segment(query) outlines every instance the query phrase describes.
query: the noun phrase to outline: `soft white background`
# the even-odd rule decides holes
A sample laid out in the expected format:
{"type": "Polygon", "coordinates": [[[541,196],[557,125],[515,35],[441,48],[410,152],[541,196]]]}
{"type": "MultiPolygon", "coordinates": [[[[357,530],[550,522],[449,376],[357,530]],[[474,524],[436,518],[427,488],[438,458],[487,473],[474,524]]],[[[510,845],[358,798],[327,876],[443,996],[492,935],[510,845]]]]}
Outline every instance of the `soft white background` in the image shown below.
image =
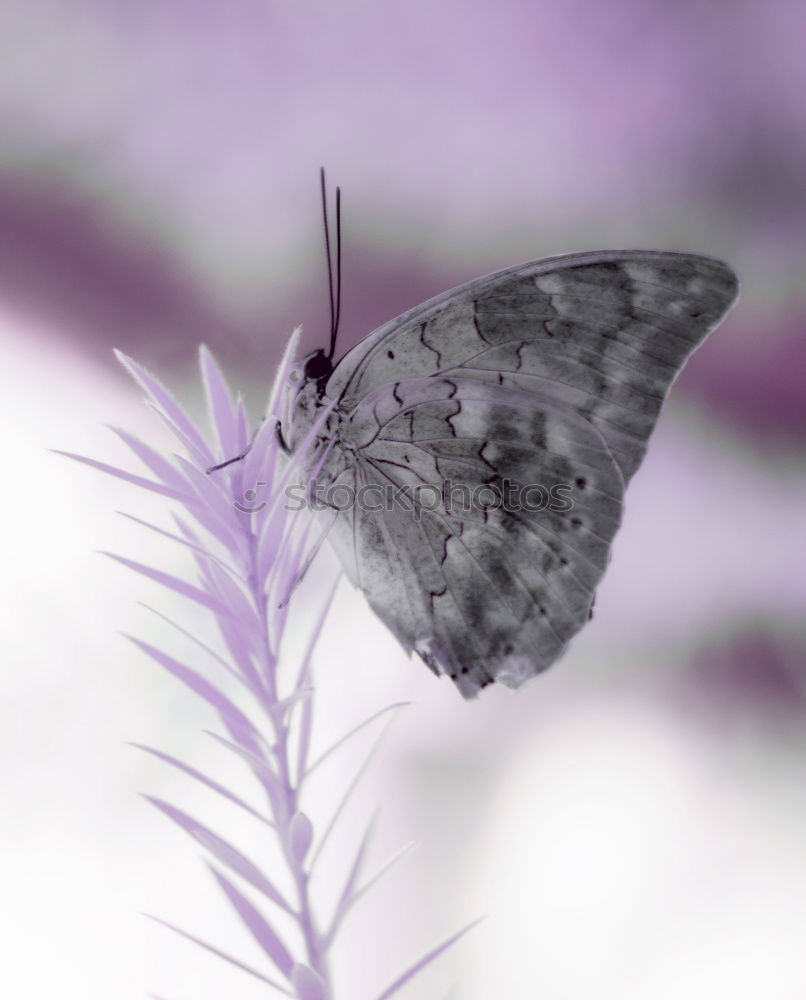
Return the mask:
{"type": "MultiPolygon", "coordinates": [[[[800,939],[806,911],[802,735],[785,729],[714,724],[707,710],[686,712],[673,681],[695,640],[715,622],[785,609],[792,590],[781,586],[780,568],[801,525],[806,479],[789,469],[757,477],[700,427],[669,412],[630,495],[628,514],[593,621],[562,664],[518,695],[494,689],[469,706],[416,662],[411,665],[347,584],[340,590],[317,654],[324,732],[334,734],[390,700],[414,700],[393,729],[324,871],[320,889],[326,896],[339,876],[339,859],[375,802],[382,808],[375,863],[413,838],[421,845],[360,908],[336,964],[344,996],[367,997],[411,957],[479,914],[489,918],[408,993],[439,998],[455,980],[467,999],[547,997],[796,997],[806,986],[800,939]],[[764,538],[750,566],[736,539],[764,538]],[[789,512],[770,526],[765,510],[789,512]]],[[[145,599],[203,629],[203,618],[92,550],[110,548],[181,571],[181,557],[114,514],[115,507],[160,519],[162,502],[45,451],[58,445],[121,462],[124,451],[101,424],[110,418],[153,441],[163,441],[161,429],[134,392],[100,382],[97,371],[53,350],[46,365],[38,351],[16,350],[5,380],[2,448],[9,475],[3,495],[6,542],[2,605],[7,646],[2,721],[6,747],[3,764],[4,979],[14,997],[141,998],[149,989],[171,998],[260,997],[261,989],[138,915],[148,909],[260,961],[219,900],[192,844],[134,794],[142,789],[198,807],[238,841],[264,851],[248,824],[124,743],[150,742],[237,780],[200,730],[214,720],[123,640],[118,629],[174,641],[134,602],[145,599]]],[[[331,767],[319,806],[349,774],[349,752],[331,767]]],[[[4,343],[22,332],[18,315],[2,317],[4,343]]]]}

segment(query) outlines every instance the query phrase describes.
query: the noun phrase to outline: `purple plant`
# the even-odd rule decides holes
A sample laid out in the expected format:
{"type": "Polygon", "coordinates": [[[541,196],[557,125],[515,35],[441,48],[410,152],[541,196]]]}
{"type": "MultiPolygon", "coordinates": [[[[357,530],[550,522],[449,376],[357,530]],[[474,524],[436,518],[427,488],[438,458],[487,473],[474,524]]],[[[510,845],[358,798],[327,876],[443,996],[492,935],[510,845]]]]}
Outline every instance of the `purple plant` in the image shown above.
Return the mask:
{"type": "MultiPolygon", "coordinates": [[[[155,478],[145,478],[83,456],[59,452],[172,500],[183,509],[174,515],[175,532],[135,518],[138,523],[190,549],[198,575],[194,584],[116,554],[111,557],[212,612],[226,656],[157,611],[161,618],[195,644],[203,656],[247,691],[260,712],[259,721],[236,704],[218,684],[146,642],[130,636],[131,641],[216,711],[227,736],[210,734],[245,763],[261,792],[264,807],[258,808],[196,768],[158,749],[134,743],[248,813],[278,840],[295,899],[278,890],[275,879],[223,837],[176,806],[151,795],[146,798],[208,851],[212,874],[229,903],[264,953],[270,972],[253,967],[192,934],[155,917],[161,923],[264,983],[271,991],[302,1000],[335,1000],[328,958],[337,934],[352,907],[404,852],[400,852],[364,885],[360,884],[371,836],[371,824],[344,869],[344,882],[328,922],[318,920],[310,890],[311,873],[321,850],[385,733],[385,728],[347,787],[329,823],[319,834],[301,805],[301,790],[311,772],[355,734],[384,716],[389,724],[402,704],[391,705],[367,719],[315,759],[310,760],[314,698],[311,659],[335,591],[336,580],[321,605],[301,660],[290,669],[282,646],[296,587],[318,549],[314,520],[285,510],[285,487],[304,477],[307,445],[319,428],[318,423],[289,459],[281,451],[275,431],[281,396],[299,338],[295,331],[281,363],[264,420],[250,446],[248,424],[242,400],[234,399],[212,355],[203,346],[200,352],[201,373],[216,441],[211,445],[159,381],[128,357],[117,355],[186,452],[170,460],[121,429],[116,432],[155,478]],[[296,948],[277,930],[278,920],[296,926],[296,948]],[[244,459],[208,475],[207,468],[246,451],[244,459]],[[260,908],[238,887],[246,883],[262,899],[260,908]],[[255,504],[257,482],[266,488],[255,504]]],[[[388,1000],[470,928],[465,928],[425,954],[375,998],[388,1000]]]]}

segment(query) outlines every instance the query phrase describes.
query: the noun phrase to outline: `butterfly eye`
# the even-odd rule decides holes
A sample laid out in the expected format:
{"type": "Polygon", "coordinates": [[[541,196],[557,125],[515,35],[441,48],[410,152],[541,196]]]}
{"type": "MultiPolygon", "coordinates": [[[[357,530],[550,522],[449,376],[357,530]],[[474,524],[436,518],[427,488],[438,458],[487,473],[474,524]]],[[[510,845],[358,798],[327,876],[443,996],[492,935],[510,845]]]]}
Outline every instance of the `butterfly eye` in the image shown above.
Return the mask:
{"type": "Polygon", "coordinates": [[[301,373],[298,369],[294,369],[290,372],[289,379],[293,384],[298,384],[301,379],[301,373]]]}

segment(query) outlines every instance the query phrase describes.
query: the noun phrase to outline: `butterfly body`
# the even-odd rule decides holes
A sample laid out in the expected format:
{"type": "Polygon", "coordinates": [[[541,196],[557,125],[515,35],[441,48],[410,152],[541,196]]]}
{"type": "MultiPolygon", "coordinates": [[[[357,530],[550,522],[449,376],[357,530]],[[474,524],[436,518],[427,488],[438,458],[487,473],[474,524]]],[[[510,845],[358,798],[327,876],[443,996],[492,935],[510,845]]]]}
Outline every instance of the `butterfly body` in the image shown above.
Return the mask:
{"type": "Polygon", "coordinates": [[[696,255],[646,251],[608,251],[567,255],[529,263],[480,278],[445,293],[387,323],[357,344],[333,369],[323,352],[315,352],[298,365],[282,432],[293,450],[327,406],[331,409],[312,446],[310,462],[336,520],[331,537],[349,575],[408,652],[416,651],[435,672],[448,674],[466,698],[495,680],[515,688],[554,662],[587,619],[620,522],[625,488],[641,461],[664,398],[684,362],[736,300],[736,278],[722,262],[696,255]]]}

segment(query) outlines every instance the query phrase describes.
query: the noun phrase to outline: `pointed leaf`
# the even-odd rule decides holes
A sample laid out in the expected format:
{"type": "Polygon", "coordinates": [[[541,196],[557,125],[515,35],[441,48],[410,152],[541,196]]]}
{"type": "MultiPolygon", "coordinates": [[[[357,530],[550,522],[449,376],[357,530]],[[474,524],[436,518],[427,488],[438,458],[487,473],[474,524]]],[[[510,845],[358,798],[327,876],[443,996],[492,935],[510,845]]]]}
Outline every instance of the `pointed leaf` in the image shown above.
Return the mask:
{"type": "Polygon", "coordinates": [[[292,970],[291,979],[298,1000],[328,1000],[328,991],[326,985],[322,979],[315,971],[305,964],[297,963],[292,970]]]}
{"type": "Polygon", "coordinates": [[[248,418],[242,396],[239,394],[236,401],[236,421],[237,433],[236,448],[239,453],[246,449],[249,442],[249,432],[248,428],[249,424],[248,418]]]}
{"type": "Polygon", "coordinates": [[[145,489],[183,502],[187,500],[188,496],[158,482],[152,481],[99,461],[73,453],[56,449],[50,449],[52,453],[61,455],[70,459],[87,465],[105,473],[145,489]]]}
{"type": "Polygon", "coordinates": [[[314,522],[312,518],[301,533],[292,552],[289,570],[284,579],[277,579],[278,586],[274,590],[273,599],[278,600],[278,606],[281,610],[289,603],[294,592],[302,581],[330,531],[337,521],[334,517],[319,533],[311,544],[310,536],[314,527],[314,522]],[[278,587],[282,582],[282,590],[278,587]]]}
{"type": "Polygon", "coordinates": [[[246,588],[230,578],[219,566],[195,552],[194,556],[202,581],[203,589],[211,594],[231,611],[231,617],[216,615],[216,623],[234,662],[238,666],[242,680],[255,695],[265,709],[269,710],[271,699],[266,685],[255,667],[255,661],[261,661],[261,648],[264,643],[264,629],[253,604],[253,598],[246,588]]]}
{"type": "MultiPolygon", "coordinates": [[[[340,579],[340,573],[333,582],[309,637],[307,646],[303,655],[299,672],[295,684],[295,691],[303,690],[310,686],[311,668],[311,659],[322,631],[326,618],[330,611],[340,579]]],[[[297,755],[297,782],[301,783],[306,772],[310,744],[313,713],[313,699],[307,699],[303,704],[297,755]]]]}
{"type": "MultiPolygon", "coordinates": [[[[276,508],[283,505],[287,498],[285,491],[286,487],[302,474],[309,459],[308,453],[325,423],[336,405],[336,400],[322,407],[319,416],[288,459],[280,476],[275,478],[272,484],[271,498],[266,509],[266,517],[271,516],[276,508]]],[[[334,442],[332,441],[323,447],[314,468],[304,476],[308,479],[315,478],[326,462],[334,442]]]]}
{"type": "Polygon", "coordinates": [[[199,362],[209,410],[219,444],[222,460],[235,457],[238,453],[236,412],[229,387],[221,370],[212,354],[206,346],[202,344],[199,350],[199,362]]]}
{"type": "Polygon", "coordinates": [[[204,847],[219,861],[234,871],[270,900],[290,914],[294,911],[285,899],[254,863],[232,845],[206,826],[180,809],[154,796],[146,795],[143,797],[167,816],[204,847]]]}
{"type": "Polygon", "coordinates": [[[225,572],[217,561],[208,564],[208,570],[215,587],[215,593],[220,596],[225,606],[232,612],[232,616],[237,620],[237,627],[243,631],[248,629],[250,633],[260,635],[262,631],[261,622],[258,611],[255,606],[253,596],[248,591],[245,585],[241,585],[230,575],[225,572]]]}
{"type": "Polygon", "coordinates": [[[316,760],[308,769],[306,777],[310,776],[323,762],[340,748],[353,737],[377,719],[386,714],[392,711],[399,710],[412,704],[412,702],[399,702],[385,707],[360,723],[341,738],[334,744],[321,754],[316,760]]]}
{"type": "Polygon", "coordinates": [[[208,730],[203,730],[207,735],[233,752],[247,762],[253,770],[257,778],[261,781],[271,797],[273,803],[278,803],[282,800],[283,788],[279,779],[265,759],[253,750],[251,751],[240,745],[235,744],[208,730]]]}
{"type": "Polygon", "coordinates": [[[285,994],[293,997],[292,993],[280,983],[267,977],[257,970],[226,953],[218,948],[158,917],[148,914],[143,915],[169,929],[243,971],[285,994]]]}
{"type": "MultiPolygon", "coordinates": [[[[215,533],[229,549],[237,553],[241,551],[242,543],[242,533],[236,517],[235,498],[227,493],[228,487],[201,471],[181,456],[177,455],[177,461],[195,496],[207,515],[205,526],[210,530],[209,524],[216,524],[215,533]]],[[[192,511],[195,517],[197,513],[195,505],[192,511]]]]}
{"type": "Polygon", "coordinates": [[[253,655],[258,659],[258,654],[250,640],[249,630],[242,628],[236,623],[223,618],[217,618],[217,625],[224,641],[234,661],[237,665],[243,682],[247,685],[264,709],[270,713],[272,704],[272,698],[254,665],[253,655]]]}
{"type": "Polygon", "coordinates": [[[113,426],[109,428],[122,440],[147,468],[151,470],[163,484],[185,494],[187,493],[187,489],[177,469],[161,455],[149,446],[123,429],[113,426]]]}
{"type": "Polygon", "coordinates": [[[416,841],[411,841],[398,850],[352,897],[347,904],[347,909],[351,909],[369,890],[407,854],[417,846],[416,841]]]}
{"type": "Polygon", "coordinates": [[[367,850],[376,825],[377,813],[369,823],[361,841],[333,915],[329,930],[326,935],[326,940],[329,944],[335,936],[343,918],[350,906],[357,881],[360,876],[364,863],[367,850]]]}
{"type": "Polygon", "coordinates": [[[151,613],[156,615],[184,636],[209,655],[231,676],[236,679],[239,683],[244,684],[244,679],[227,661],[208,645],[173,620],[151,606],[143,602],[138,602],[143,607],[151,613]]]}
{"type": "Polygon", "coordinates": [[[270,579],[272,572],[277,566],[277,557],[284,540],[287,536],[288,522],[288,512],[281,507],[277,507],[269,517],[262,523],[258,539],[257,552],[257,576],[263,590],[266,586],[266,582],[270,579]]]}
{"type": "Polygon", "coordinates": [[[147,643],[135,637],[127,635],[126,637],[177,678],[216,709],[228,730],[239,745],[243,745],[254,751],[260,746],[260,736],[251,722],[240,709],[207,680],[178,661],[147,643]]]}
{"type": "Polygon", "coordinates": [[[167,538],[189,548],[210,560],[214,561],[228,573],[238,578],[237,571],[212,552],[189,540],[147,521],[123,511],[117,511],[118,514],[167,538]]]}
{"type": "Polygon", "coordinates": [[[130,742],[130,745],[158,758],[195,779],[242,809],[274,830],[276,825],[242,799],[217,782],[191,766],[164,752],[140,743],[130,742]]]}
{"type": "Polygon", "coordinates": [[[192,440],[174,423],[170,420],[162,410],[150,400],[146,400],[146,405],[163,423],[170,432],[186,450],[187,454],[199,467],[203,469],[207,468],[212,459],[212,454],[208,462],[205,456],[205,452],[199,450],[192,440]]]}
{"type": "Polygon", "coordinates": [[[225,894],[245,925],[266,954],[286,977],[290,976],[294,961],[285,945],[263,916],[250,901],[246,899],[223,874],[211,865],[211,871],[225,894]]]}
{"type": "Polygon", "coordinates": [[[446,940],[423,956],[396,979],[378,996],[375,1000],[388,1000],[402,989],[406,984],[481,921],[476,920],[446,940]]]}
{"type": "Polygon", "coordinates": [[[105,551],[101,553],[129,568],[159,583],[199,604],[208,608],[216,613],[229,617],[233,617],[230,609],[215,597],[175,576],[115,554],[105,551]]]}
{"type": "Polygon", "coordinates": [[[332,832],[348,801],[363,777],[376,754],[391,725],[395,721],[393,716],[383,728],[341,799],[328,826],[325,831],[315,851],[310,867],[313,868],[332,832]]]}
{"type": "Polygon", "coordinates": [[[289,846],[292,855],[299,864],[303,862],[309,850],[313,837],[313,827],[311,821],[307,815],[301,812],[296,812],[292,817],[288,828],[289,846]]]}
{"type": "Polygon", "coordinates": [[[280,417],[279,406],[282,391],[285,386],[290,368],[294,361],[298,348],[302,332],[302,326],[296,326],[293,331],[284,351],[271,388],[267,405],[266,413],[280,417]]]}
{"type": "Polygon", "coordinates": [[[186,441],[202,465],[212,464],[213,457],[207,445],[194,425],[183,409],[155,376],[150,373],[143,367],[119,351],[115,351],[116,356],[142,388],[147,392],[169,424],[174,426],[182,439],[186,441]]]}
{"type": "Polygon", "coordinates": [[[255,489],[261,500],[267,499],[269,495],[267,487],[274,482],[276,466],[280,451],[276,430],[276,418],[267,416],[262,421],[255,434],[250,448],[243,462],[242,481],[243,487],[255,489]]]}
{"type": "MultiPolygon", "coordinates": [[[[220,518],[210,510],[204,502],[194,491],[190,499],[184,503],[185,509],[203,530],[219,541],[228,551],[241,556],[242,533],[236,541],[234,533],[221,523],[220,518]]],[[[205,547],[200,538],[197,534],[194,539],[201,548],[205,547]]]]}

